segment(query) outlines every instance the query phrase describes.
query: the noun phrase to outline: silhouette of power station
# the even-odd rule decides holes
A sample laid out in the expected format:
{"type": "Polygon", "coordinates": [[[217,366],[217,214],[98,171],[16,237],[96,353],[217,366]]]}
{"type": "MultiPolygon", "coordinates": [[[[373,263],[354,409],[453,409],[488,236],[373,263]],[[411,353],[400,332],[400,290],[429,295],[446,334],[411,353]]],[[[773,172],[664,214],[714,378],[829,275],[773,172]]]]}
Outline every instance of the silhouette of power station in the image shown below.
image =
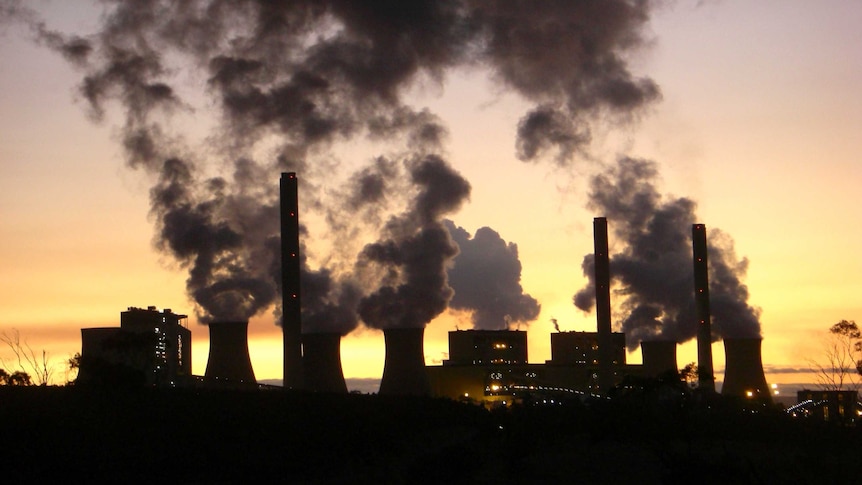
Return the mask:
{"type": "MultiPolygon", "coordinates": [[[[467,330],[449,332],[449,359],[436,366],[425,366],[423,343],[424,328],[384,328],[385,362],[379,390],[380,394],[445,396],[455,399],[469,398],[490,404],[511,402],[526,396],[605,395],[627,375],[653,377],[677,371],[676,341],[656,339],[640,341],[643,364],[626,364],[625,334],[612,331],[607,219],[600,217],[594,219],[594,232],[597,332],[559,332],[551,334],[551,359],[542,364],[528,364],[526,332],[518,330],[467,330]]],[[[318,392],[347,393],[340,357],[341,333],[303,333],[301,318],[301,266],[299,232],[298,181],[295,173],[282,173],[280,183],[284,377],[284,388],[318,392]]],[[[139,355],[155,355],[163,360],[141,359],[139,364],[130,352],[125,358],[111,349],[120,329],[82,329],[82,358],[85,362],[99,360],[141,369],[149,383],[180,382],[180,377],[190,376],[190,332],[181,324],[186,318],[166,310],[163,315],[151,307],[146,311],[130,308],[129,312],[150,322],[136,327],[139,334],[153,331],[156,337],[139,355]]],[[[209,323],[210,347],[205,376],[196,380],[206,386],[244,389],[257,387],[248,347],[248,321],[209,323]]],[[[702,223],[692,225],[692,241],[697,337],[699,389],[715,392],[712,357],[706,228],[702,223]]],[[[722,394],[770,399],[761,361],[761,338],[725,339],[726,371],[722,394]]],[[[82,367],[81,379],[93,379],[93,374],[82,367]]],[[[133,326],[124,312],[123,329],[133,326]]]]}

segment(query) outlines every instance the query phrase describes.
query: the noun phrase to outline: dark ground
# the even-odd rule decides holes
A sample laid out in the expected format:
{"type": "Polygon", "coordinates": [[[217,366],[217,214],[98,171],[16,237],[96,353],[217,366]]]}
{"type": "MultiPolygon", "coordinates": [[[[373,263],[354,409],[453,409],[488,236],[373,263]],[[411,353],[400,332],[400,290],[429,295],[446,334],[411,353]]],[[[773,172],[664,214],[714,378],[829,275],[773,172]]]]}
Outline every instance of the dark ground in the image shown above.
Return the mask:
{"type": "Polygon", "coordinates": [[[0,388],[0,450],[2,483],[236,483],[514,483],[717,483],[862,483],[862,429],[789,419],[782,412],[765,408],[754,413],[732,401],[661,401],[627,398],[584,405],[578,402],[556,407],[525,407],[490,412],[473,405],[437,399],[352,395],[331,396],[278,391],[242,392],[146,389],[118,392],[70,387],[0,388]]]}

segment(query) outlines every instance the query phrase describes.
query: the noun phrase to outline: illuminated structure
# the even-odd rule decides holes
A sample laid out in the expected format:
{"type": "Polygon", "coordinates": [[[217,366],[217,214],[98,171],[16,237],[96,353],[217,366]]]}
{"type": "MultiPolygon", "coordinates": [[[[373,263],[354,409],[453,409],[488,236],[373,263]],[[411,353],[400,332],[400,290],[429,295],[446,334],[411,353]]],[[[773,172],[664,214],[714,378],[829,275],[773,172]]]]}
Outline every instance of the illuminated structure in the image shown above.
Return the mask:
{"type": "Polygon", "coordinates": [[[862,404],[858,399],[858,390],[808,390],[804,389],[797,392],[797,404],[791,407],[787,411],[795,416],[809,417],[829,421],[835,421],[849,424],[856,423],[860,418],[862,411],[862,404]]]}
{"type": "Polygon", "coordinates": [[[145,309],[132,307],[120,313],[120,327],[82,329],[82,362],[78,379],[81,384],[106,380],[137,380],[148,385],[161,386],[188,385],[191,381],[191,331],[187,328],[186,315],[174,314],[169,308],[159,312],[154,305],[145,309]]]}
{"type": "Polygon", "coordinates": [[[470,365],[493,364],[527,364],[527,333],[523,331],[493,330],[466,330],[462,331],[449,332],[449,359],[443,362],[443,365],[470,365]]]}
{"type": "MultiPolygon", "coordinates": [[[[476,401],[492,407],[524,400],[554,401],[598,393],[598,334],[593,332],[565,332],[552,334],[552,359],[543,364],[531,364],[527,362],[527,332],[516,330],[468,330],[449,332],[449,358],[439,366],[427,366],[427,371],[433,395],[455,399],[476,401]]],[[[614,380],[627,373],[637,373],[641,366],[627,366],[625,362],[625,343],[623,333],[611,333],[614,380]]]]}
{"type": "MultiPolygon", "coordinates": [[[[572,331],[570,332],[559,332],[551,334],[551,360],[547,363],[559,365],[582,365],[597,366],[601,357],[599,341],[600,335],[594,332],[584,332],[572,331]]],[[[610,347],[608,354],[613,367],[626,363],[625,340],[625,334],[618,332],[612,332],[609,337],[610,347]]]]}

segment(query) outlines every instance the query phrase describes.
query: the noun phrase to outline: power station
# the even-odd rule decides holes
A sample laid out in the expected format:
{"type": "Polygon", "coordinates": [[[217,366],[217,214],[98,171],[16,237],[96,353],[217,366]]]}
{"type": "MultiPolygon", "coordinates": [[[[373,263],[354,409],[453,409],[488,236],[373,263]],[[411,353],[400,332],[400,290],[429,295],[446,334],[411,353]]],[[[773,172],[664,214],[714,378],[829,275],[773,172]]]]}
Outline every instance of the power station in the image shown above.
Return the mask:
{"type": "MultiPolygon", "coordinates": [[[[599,216],[593,220],[597,332],[559,332],[551,334],[551,359],[541,364],[528,363],[526,331],[515,330],[469,330],[449,332],[449,358],[440,365],[426,367],[424,355],[424,327],[383,329],[385,344],[385,361],[379,394],[434,396],[474,400],[489,404],[507,404],[525,397],[604,396],[627,375],[650,377],[677,372],[676,341],[657,338],[640,342],[643,364],[627,364],[625,334],[612,331],[610,294],[611,276],[607,219],[599,216]]],[[[300,235],[297,176],[293,172],[280,175],[281,247],[281,272],[284,388],[316,392],[347,393],[341,362],[339,333],[317,333],[302,327],[300,235]]],[[[186,317],[150,307],[146,310],[131,308],[123,313],[121,329],[82,329],[82,356],[85,360],[127,365],[141,371],[149,384],[173,383],[191,378],[191,334],[184,324],[186,317]],[[143,350],[123,353],[111,347],[120,336],[155,335],[143,350]]],[[[248,347],[248,321],[209,322],[210,346],[205,375],[197,381],[208,387],[249,389],[257,387],[248,347]]],[[[715,392],[711,345],[713,338],[711,330],[706,230],[703,224],[692,225],[692,251],[697,334],[699,389],[715,392]]],[[[722,394],[770,400],[761,360],[761,339],[729,339],[725,339],[726,371],[722,394]]],[[[90,368],[81,370],[82,382],[94,378],[90,368]]]]}

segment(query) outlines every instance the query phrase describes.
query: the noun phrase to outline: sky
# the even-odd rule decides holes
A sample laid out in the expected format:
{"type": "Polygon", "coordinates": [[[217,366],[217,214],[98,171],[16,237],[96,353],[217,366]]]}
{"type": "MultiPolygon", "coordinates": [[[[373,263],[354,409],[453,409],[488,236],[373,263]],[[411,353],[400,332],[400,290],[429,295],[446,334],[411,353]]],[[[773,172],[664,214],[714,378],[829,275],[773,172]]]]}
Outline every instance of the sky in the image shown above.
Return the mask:
{"type": "MultiPolygon", "coordinates": [[[[650,207],[676,216],[674,230],[685,234],[696,221],[724,234],[710,239],[737,280],[728,291],[747,290],[742,309],[759,321],[767,381],[781,383],[811,381],[805,373],[829,325],[862,314],[859,243],[862,238],[862,207],[855,196],[862,176],[860,129],[862,125],[861,3],[851,0],[680,1],[655,3],[635,29],[639,39],[620,54],[645,99],[630,110],[573,110],[576,99],[552,115],[590,129],[591,141],[580,144],[577,132],[562,131],[562,142],[531,156],[523,127],[526,114],[554,103],[553,77],[520,78],[520,70],[506,73],[505,55],[447,64],[398,86],[398,105],[412,110],[405,129],[388,127],[385,134],[406,142],[345,135],[302,152],[291,144],[290,156],[315,160],[315,165],[253,165],[254,184],[228,190],[237,205],[272,196],[282,169],[296,167],[300,186],[300,220],[309,226],[304,243],[309,271],[318,276],[326,265],[337,276],[357,257],[356,278],[333,278],[345,296],[357,281],[375,277],[378,290],[388,288],[384,274],[394,272],[409,280],[410,269],[383,249],[419,244],[418,229],[461,228],[460,239],[493,241],[511,271],[486,277],[513,280],[523,306],[508,311],[511,327],[529,330],[529,362],[549,360],[553,319],[562,330],[594,331],[595,313],[575,307],[572,297],[591,283],[581,267],[592,248],[592,218],[608,216],[611,255],[619,257],[619,268],[636,253],[623,233],[638,228],[618,217],[650,207]],[[386,211],[360,204],[339,214],[365,218],[347,237],[325,224],[333,201],[343,201],[362,169],[372,169],[380,155],[395,169],[391,194],[386,211]],[[619,188],[631,172],[638,172],[654,203],[615,207],[623,198],[602,197],[601,181],[619,188]],[[447,135],[416,141],[413,122],[421,127],[443,128],[447,135]],[[469,193],[442,190],[463,180],[469,184],[469,193]],[[521,271],[511,261],[515,244],[521,271]],[[524,323],[511,317],[523,309],[524,323]],[[416,113],[434,113],[431,122],[416,113]]],[[[149,169],[148,160],[129,162],[129,109],[105,88],[100,120],[92,102],[78,88],[88,68],[65,59],[43,37],[40,43],[20,18],[0,25],[0,331],[17,331],[34,349],[45,349],[57,363],[56,380],[64,379],[61,362],[80,350],[80,328],[119,325],[119,313],[130,306],[167,308],[188,315],[193,337],[193,372],[202,374],[206,366],[208,309],[189,295],[189,257],[168,229],[177,207],[151,200],[151,191],[175,195],[175,180],[149,169]]],[[[175,71],[159,74],[174,80],[172,96],[183,100],[171,114],[145,112],[170,130],[163,137],[189,154],[188,165],[241,186],[225,162],[209,162],[212,146],[263,161],[288,152],[277,129],[261,134],[249,123],[219,121],[217,101],[201,70],[183,70],[181,61],[175,71]]],[[[439,295],[450,309],[434,314],[425,331],[426,364],[445,359],[447,331],[472,327],[479,309],[458,299],[485,283],[478,276],[459,293],[439,295]]],[[[380,322],[353,329],[342,341],[343,371],[348,378],[379,378],[385,352],[380,322]]],[[[26,2],[51,32],[86,35],[100,30],[101,6],[82,1],[42,1],[26,2]]],[[[250,318],[250,352],[257,379],[281,378],[281,332],[270,304],[250,318]]],[[[616,328],[627,322],[646,297],[633,301],[619,291],[612,295],[616,328]]],[[[372,321],[377,294],[365,288],[359,312],[372,321]]],[[[691,340],[679,349],[679,366],[697,359],[691,340]]],[[[570,76],[570,70],[552,57],[544,72],[570,76]]],[[[324,24],[317,43],[338,35],[337,25],[324,24]]],[[[724,353],[719,341],[712,346],[720,380],[724,353]]],[[[355,105],[356,111],[392,108],[382,94],[380,105],[355,105]]],[[[640,362],[640,350],[631,348],[629,362],[640,362]]],[[[178,195],[197,202],[203,191],[178,195]]],[[[490,322],[502,320],[493,312],[482,315],[490,322]]],[[[244,219],[224,216],[233,225],[244,219]]],[[[690,259],[680,269],[690,272],[690,259]]]]}

